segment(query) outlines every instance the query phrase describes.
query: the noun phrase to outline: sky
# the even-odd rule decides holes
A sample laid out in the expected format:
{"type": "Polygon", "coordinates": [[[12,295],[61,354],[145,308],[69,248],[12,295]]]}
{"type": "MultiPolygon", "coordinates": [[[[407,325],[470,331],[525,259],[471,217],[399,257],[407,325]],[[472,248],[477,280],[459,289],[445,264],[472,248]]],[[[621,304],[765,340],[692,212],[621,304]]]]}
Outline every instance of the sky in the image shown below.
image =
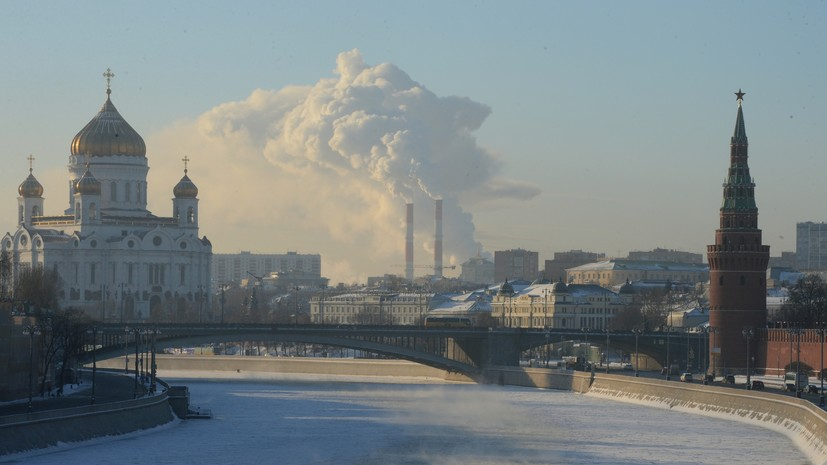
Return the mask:
{"type": "Polygon", "coordinates": [[[45,189],[45,214],[58,214],[68,207],[68,161],[71,139],[97,112],[105,100],[104,70],[112,69],[112,102],[147,144],[149,209],[158,216],[171,216],[172,188],[183,175],[182,157],[190,157],[189,176],[199,189],[200,232],[211,240],[214,253],[319,253],[323,274],[334,283],[364,282],[367,276],[404,272],[405,202],[414,202],[416,274],[430,274],[433,263],[433,199],[444,199],[444,264],[458,266],[445,275],[458,275],[461,263],[480,252],[490,258],[494,251],[521,248],[539,252],[540,264],[557,252],[580,249],[622,258],[630,251],[660,247],[703,254],[714,239],[737,107],[734,91],[745,91],[743,106],[761,227],[772,256],[795,249],[795,223],[827,221],[823,182],[827,166],[827,4],[823,1],[776,2],[754,1],[649,2],[468,1],[162,2],[72,2],[7,0],[0,5],[0,135],[4,165],[0,180],[0,215],[8,232],[15,228],[17,186],[28,176],[28,154],[35,156],[34,173],[45,189]]]}

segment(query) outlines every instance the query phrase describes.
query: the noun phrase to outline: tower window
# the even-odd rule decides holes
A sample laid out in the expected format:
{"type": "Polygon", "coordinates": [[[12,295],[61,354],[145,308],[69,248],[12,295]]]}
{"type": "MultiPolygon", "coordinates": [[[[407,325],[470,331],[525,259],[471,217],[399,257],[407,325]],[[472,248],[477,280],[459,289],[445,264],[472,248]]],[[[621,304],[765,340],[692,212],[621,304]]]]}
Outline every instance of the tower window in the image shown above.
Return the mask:
{"type": "Polygon", "coordinates": [[[725,277],[721,276],[719,278],[719,285],[722,286],[724,285],[724,278],[725,277]]]}

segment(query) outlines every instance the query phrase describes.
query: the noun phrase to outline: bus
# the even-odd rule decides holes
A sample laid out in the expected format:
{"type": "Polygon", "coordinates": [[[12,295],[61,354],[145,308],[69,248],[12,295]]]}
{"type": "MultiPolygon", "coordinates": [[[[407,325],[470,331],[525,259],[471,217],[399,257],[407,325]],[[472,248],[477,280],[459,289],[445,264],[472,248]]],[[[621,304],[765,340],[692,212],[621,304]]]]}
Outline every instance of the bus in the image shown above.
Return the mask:
{"type": "Polygon", "coordinates": [[[785,378],[784,385],[785,391],[804,391],[809,383],[809,378],[806,373],[798,372],[791,372],[793,371],[785,373],[785,378]]]}

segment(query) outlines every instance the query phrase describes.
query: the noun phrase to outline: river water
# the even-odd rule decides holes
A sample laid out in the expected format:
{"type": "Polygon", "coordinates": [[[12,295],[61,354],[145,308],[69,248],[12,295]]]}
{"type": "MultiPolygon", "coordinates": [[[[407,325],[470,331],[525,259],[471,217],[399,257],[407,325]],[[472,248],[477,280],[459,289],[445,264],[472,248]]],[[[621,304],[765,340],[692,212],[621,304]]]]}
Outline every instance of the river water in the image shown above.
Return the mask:
{"type": "Polygon", "coordinates": [[[204,371],[198,379],[171,379],[172,383],[189,385],[192,404],[213,411],[213,419],[180,421],[144,432],[53,448],[39,452],[0,458],[0,463],[51,464],[285,464],[376,465],[463,464],[710,464],[733,463],[766,464],[804,464],[809,462],[787,437],[757,426],[674,411],[615,402],[569,392],[516,387],[451,383],[421,379],[299,376],[285,375],[256,379],[222,379],[228,375],[204,371]]]}

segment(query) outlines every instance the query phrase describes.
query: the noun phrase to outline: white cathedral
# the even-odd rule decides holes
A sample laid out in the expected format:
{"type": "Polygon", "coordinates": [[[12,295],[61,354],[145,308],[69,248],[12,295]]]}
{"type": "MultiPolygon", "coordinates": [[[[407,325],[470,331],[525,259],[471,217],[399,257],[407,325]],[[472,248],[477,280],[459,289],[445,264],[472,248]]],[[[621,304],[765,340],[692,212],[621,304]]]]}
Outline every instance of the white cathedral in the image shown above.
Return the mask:
{"type": "Polygon", "coordinates": [[[156,217],[147,208],[147,174],[149,169],[144,140],[121,116],[111,101],[110,79],[115,76],[107,69],[107,98],[100,111],[72,140],[69,162],[68,208],[61,215],[44,214],[44,189],[32,173],[31,156],[28,176],[19,187],[17,230],[2,237],[2,250],[11,258],[13,279],[17,278],[23,268],[40,266],[56,270],[60,278],[59,299],[62,308],[79,308],[95,320],[107,323],[209,321],[212,245],[206,237],[199,238],[197,188],[187,175],[188,158],[184,157],[184,175],[173,189],[172,217],[156,217]]]}

